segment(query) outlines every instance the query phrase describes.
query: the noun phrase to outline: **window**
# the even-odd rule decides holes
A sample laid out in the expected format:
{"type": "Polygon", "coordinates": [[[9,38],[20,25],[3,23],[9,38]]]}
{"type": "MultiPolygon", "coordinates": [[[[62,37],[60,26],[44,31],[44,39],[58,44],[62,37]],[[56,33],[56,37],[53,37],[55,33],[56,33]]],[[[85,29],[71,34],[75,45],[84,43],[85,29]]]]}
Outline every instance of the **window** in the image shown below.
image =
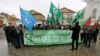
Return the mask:
{"type": "Polygon", "coordinates": [[[97,10],[96,8],[93,9],[92,18],[95,19],[96,18],[96,14],[97,10]]]}

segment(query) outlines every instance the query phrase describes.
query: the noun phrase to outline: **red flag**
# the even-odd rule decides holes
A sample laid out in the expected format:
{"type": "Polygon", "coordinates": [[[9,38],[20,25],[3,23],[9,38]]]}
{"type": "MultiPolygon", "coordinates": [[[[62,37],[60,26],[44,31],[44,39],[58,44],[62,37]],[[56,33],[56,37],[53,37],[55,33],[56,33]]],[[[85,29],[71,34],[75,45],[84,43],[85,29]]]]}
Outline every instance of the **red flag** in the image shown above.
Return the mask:
{"type": "Polygon", "coordinates": [[[98,24],[99,20],[97,20],[97,21],[94,25],[95,30],[97,27],[98,29],[98,24]]]}
{"type": "Polygon", "coordinates": [[[90,26],[91,22],[91,17],[89,17],[90,18],[86,21],[85,25],[87,26],[90,26]]]}

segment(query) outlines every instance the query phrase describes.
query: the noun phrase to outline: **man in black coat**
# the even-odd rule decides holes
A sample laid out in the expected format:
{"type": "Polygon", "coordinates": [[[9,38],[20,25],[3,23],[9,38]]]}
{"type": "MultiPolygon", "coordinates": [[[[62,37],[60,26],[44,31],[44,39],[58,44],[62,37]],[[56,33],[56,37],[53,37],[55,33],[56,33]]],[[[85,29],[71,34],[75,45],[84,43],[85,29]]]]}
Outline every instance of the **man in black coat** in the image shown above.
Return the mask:
{"type": "Polygon", "coordinates": [[[87,26],[83,26],[81,36],[81,40],[82,44],[85,44],[86,40],[87,33],[86,35],[87,30],[87,26]]]}
{"type": "Polygon", "coordinates": [[[10,39],[8,30],[8,26],[5,24],[3,26],[3,30],[4,30],[7,41],[7,43],[10,43],[10,39]]]}
{"type": "Polygon", "coordinates": [[[15,26],[13,32],[13,36],[14,36],[13,40],[14,42],[14,46],[16,49],[20,48],[20,37],[19,30],[18,26],[15,26]]]}
{"type": "Polygon", "coordinates": [[[97,36],[99,32],[99,29],[98,28],[94,28],[94,30],[93,34],[94,32],[93,37],[94,42],[95,44],[97,40],[97,36]]]}
{"type": "Polygon", "coordinates": [[[74,50],[74,49],[78,50],[78,42],[80,30],[79,22],[76,22],[75,25],[70,27],[70,28],[73,32],[71,37],[72,41],[72,49],[70,50],[74,50]],[[76,42],[76,49],[74,46],[75,40],[76,42]]]}
{"type": "Polygon", "coordinates": [[[12,26],[10,22],[8,26],[7,27],[4,23],[4,28],[3,28],[5,32],[6,38],[9,45],[11,43],[13,46],[13,37],[12,33],[13,35],[12,30],[12,26]]]}
{"type": "Polygon", "coordinates": [[[85,45],[85,47],[89,48],[90,47],[93,36],[93,27],[91,26],[89,26],[87,30],[87,35],[85,45]]]}
{"type": "Polygon", "coordinates": [[[19,26],[19,36],[21,41],[20,41],[23,46],[24,46],[24,38],[23,27],[21,23],[19,26]]]}

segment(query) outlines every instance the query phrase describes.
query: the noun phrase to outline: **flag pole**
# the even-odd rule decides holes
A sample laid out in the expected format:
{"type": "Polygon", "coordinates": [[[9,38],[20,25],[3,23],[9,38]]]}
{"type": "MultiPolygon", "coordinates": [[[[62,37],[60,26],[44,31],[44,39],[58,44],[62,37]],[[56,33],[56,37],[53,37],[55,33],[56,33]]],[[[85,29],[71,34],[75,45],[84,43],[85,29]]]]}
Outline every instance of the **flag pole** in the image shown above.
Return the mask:
{"type": "Polygon", "coordinates": [[[60,7],[60,1],[58,4],[58,10],[60,7]]]}

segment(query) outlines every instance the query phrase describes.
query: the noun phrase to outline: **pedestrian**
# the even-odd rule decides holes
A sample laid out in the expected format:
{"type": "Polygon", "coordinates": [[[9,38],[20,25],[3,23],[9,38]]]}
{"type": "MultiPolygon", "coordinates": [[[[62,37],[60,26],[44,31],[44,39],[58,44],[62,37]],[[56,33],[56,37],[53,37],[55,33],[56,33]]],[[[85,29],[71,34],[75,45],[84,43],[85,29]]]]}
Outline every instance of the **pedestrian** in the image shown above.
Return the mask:
{"type": "Polygon", "coordinates": [[[93,36],[94,34],[93,39],[93,40],[95,44],[97,40],[97,36],[99,32],[99,29],[98,28],[94,28],[94,32],[93,36]]]}
{"type": "Polygon", "coordinates": [[[85,47],[89,48],[91,45],[91,41],[93,37],[93,30],[92,26],[89,26],[87,30],[87,35],[85,45],[85,47]]]}
{"type": "Polygon", "coordinates": [[[13,33],[14,35],[13,42],[14,40],[14,46],[16,49],[20,48],[20,36],[19,38],[20,34],[19,36],[19,30],[18,26],[14,26],[15,28],[13,33]]]}
{"type": "Polygon", "coordinates": [[[85,44],[86,40],[86,36],[87,36],[86,32],[87,30],[87,26],[83,26],[81,36],[81,43],[84,44],[85,44]]]}
{"type": "Polygon", "coordinates": [[[11,24],[10,22],[6,29],[7,34],[6,32],[8,40],[8,46],[11,42],[12,47],[13,45],[13,26],[11,24]]]}
{"type": "Polygon", "coordinates": [[[23,27],[21,23],[19,26],[19,34],[21,45],[24,46],[24,38],[23,27]]]}
{"type": "Polygon", "coordinates": [[[70,30],[74,31],[73,32],[71,37],[72,41],[72,49],[70,50],[74,50],[74,49],[78,50],[78,42],[80,30],[81,29],[79,25],[79,22],[76,22],[75,25],[70,27],[70,30]],[[74,43],[76,43],[76,47],[75,49],[74,43]]]}
{"type": "Polygon", "coordinates": [[[10,40],[8,35],[9,35],[8,31],[8,27],[5,23],[3,26],[3,30],[4,30],[7,41],[7,43],[10,43],[10,40]]]}

